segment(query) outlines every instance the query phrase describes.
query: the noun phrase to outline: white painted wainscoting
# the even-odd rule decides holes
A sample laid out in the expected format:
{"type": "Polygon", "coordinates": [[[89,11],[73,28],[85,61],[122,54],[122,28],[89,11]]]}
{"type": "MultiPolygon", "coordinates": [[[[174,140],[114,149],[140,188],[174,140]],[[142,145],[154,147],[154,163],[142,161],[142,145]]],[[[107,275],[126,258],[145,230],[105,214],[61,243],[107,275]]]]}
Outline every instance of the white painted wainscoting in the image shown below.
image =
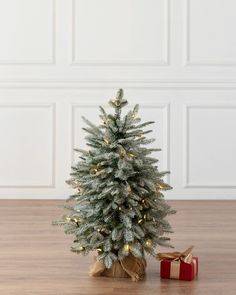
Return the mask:
{"type": "Polygon", "coordinates": [[[175,188],[165,195],[170,199],[236,199],[236,36],[233,31],[236,26],[236,2],[231,0],[56,0],[0,0],[0,198],[65,198],[71,191],[64,182],[69,178],[70,168],[77,156],[73,151],[74,147],[85,147],[82,115],[98,123],[98,105],[107,106],[107,101],[115,96],[117,89],[122,87],[131,107],[139,102],[141,115],[144,120],[155,120],[153,136],[157,139],[155,145],[163,150],[155,155],[159,158],[159,170],[171,170],[167,180],[175,188]]]}

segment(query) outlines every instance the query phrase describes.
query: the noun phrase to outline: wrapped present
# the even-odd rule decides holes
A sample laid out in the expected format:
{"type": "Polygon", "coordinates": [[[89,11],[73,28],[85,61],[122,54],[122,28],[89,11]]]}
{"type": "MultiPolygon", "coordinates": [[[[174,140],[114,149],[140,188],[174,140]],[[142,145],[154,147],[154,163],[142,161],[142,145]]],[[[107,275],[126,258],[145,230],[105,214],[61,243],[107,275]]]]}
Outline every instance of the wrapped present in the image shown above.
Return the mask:
{"type": "Polygon", "coordinates": [[[198,273],[198,258],[193,256],[191,252],[193,248],[193,245],[183,252],[177,252],[159,253],[157,256],[158,259],[161,260],[160,270],[160,274],[161,278],[175,279],[191,281],[198,273]]]}

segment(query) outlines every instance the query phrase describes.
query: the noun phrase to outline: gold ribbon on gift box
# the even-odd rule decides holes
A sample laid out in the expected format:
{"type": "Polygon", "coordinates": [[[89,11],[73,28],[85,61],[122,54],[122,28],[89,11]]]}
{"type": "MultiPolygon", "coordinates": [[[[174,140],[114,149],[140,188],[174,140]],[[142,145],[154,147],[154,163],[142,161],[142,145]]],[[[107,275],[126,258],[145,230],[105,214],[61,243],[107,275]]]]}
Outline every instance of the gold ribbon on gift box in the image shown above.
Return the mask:
{"type": "Polygon", "coordinates": [[[192,253],[191,253],[194,246],[190,246],[190,247],[185,250],[186,251],[180,252],[171,252],[161,253],[157,254],[157,258],[160,260],[168,259],[174,261],[182,261],[189,264],[192,262],[192,253]]]}
{"type": "Polygon", "coordinates": [[[191,253],[194,246],[191,246],[182,252],[171,252],[161,253],[157,254],[157,259],[159,260],[163,260],[167,259],[171,261],[170,276],[170,278],[177,279],[179,279],[180,267],[180,263],[181,261],[189,264],[193,261],[194,263],[194,268],[196,272],[196,262],[193,258],[192,253],[191,253]]]}

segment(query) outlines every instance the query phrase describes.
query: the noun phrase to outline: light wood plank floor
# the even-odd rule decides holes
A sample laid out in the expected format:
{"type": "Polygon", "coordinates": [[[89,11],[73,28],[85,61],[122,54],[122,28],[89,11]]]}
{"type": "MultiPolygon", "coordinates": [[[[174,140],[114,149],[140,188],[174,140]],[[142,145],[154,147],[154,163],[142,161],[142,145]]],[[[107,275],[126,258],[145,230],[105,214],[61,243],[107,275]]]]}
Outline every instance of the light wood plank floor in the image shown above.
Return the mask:
{"type": "Polygon", "coordinates": [[[35,201],[25,200],[0,200],[0,295],[36,295],[40,294],[51,295],[80,295],[123,294],[138,295],[142,294],[149,295],[155,294],[186,295],[221,295],[236,295],[236,202],[232,201],[174,201],[170,202],[179,212],[170,218],[175,232],[172,236],[172,242],[178,250],[182,250],[191,244],[195,245],[194,253],[198,255],[200,263],[199,270],[199,277],[191,282],[171,280],[160,280],[159,275],[159,263],[152,258],[148,260],[147,276],[143,282],[135,283],[125,279],[94,278],[88,277],[88,271],[91,261],[91,257],[79,256],[69,251],[69,247],[71,240],[71,236],[65,236],[61,228],[51,226],[51,220],[57,218],[63,210],[59,206],[63,201],[40,200],[35,201]]]}

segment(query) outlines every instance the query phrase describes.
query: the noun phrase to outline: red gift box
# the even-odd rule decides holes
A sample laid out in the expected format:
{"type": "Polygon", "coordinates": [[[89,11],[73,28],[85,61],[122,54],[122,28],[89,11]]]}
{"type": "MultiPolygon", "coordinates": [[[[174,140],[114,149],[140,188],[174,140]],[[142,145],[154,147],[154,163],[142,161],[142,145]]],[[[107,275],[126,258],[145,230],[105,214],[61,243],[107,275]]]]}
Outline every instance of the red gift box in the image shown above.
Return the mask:
{"type": "Polygon", "coordinates": [[[198,258],[192,256],[191,251],[193,247],[189,247],[186,251],[182,252],[162,253],[158,254],[158,257],[161,261],[160,270],[160,274],[161,278],[174,279],[185,280],[190,281],[194,279],[194,278],[198,273],[198,258]]]}
{"type": "Polygon", "coordinates": [[[194,279],[194,278],[198,273],[198,259],[197,257],[193,257],[191,262],[190,263],[186,263],[180,260],[178,261],[172,261],[168,259],[164,260],[161,261],[160,272],[161,279],[162,278],[174,279],[185,280],[190,281],[194,279]]]}

